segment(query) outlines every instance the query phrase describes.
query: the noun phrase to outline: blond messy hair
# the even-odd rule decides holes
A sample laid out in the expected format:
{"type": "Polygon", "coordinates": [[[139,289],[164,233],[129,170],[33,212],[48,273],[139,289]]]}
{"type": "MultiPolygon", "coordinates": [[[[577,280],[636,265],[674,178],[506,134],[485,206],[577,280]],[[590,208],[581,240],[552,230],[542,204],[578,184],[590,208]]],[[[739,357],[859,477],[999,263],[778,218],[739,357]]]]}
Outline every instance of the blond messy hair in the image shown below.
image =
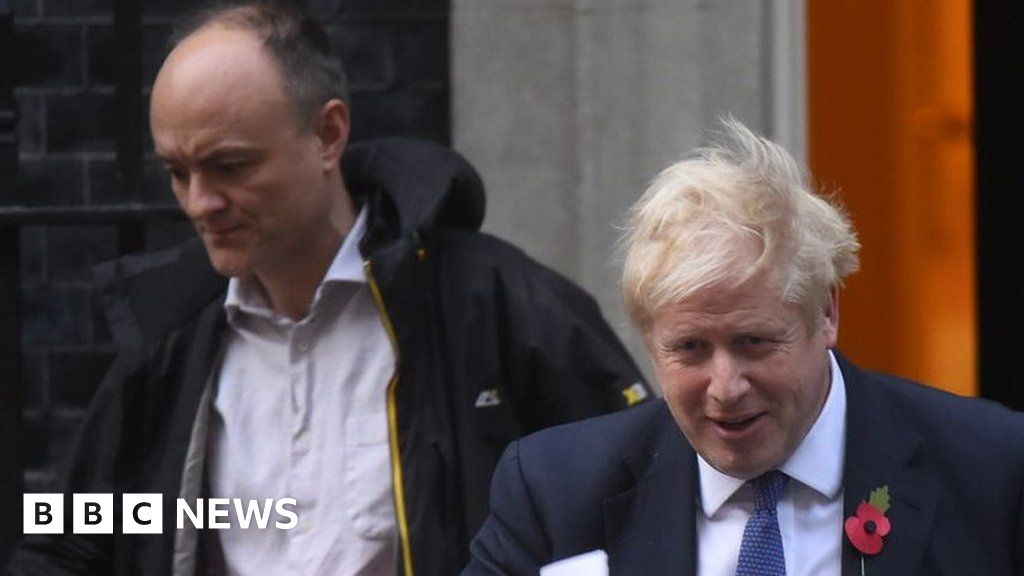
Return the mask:
{"type": "Polygon", "coordinates": [[[850,221],[838,205],[811,191],[804,170],[781,146],[755,134],[734,118],[721,119],[725,135],[720,143],[699,150],[661,172],[630,211],[622,244],[625,254],[621,288],[628,314],[640,330],[646,330],[655,312],[666,305],[682,302],[704,289],[738,287],[751,278],[766,275],[786,301],[800,305],[811,320],[820,316],[828,291],[857,269],[859,244],[850,221]]]}

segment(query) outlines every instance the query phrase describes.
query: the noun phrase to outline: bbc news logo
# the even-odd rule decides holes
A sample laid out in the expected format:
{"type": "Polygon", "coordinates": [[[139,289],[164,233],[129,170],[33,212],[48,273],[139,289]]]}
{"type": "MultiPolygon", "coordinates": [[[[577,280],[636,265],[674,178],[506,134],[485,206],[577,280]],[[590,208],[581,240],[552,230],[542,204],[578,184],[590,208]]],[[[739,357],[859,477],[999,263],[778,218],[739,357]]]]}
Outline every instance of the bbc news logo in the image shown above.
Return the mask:
{"type": "MultiPolygon", "coordinates": [[[[226,529],[230,528],[249,529],[266,529],[271,526],[277,529],[288,530],[296,527],[299,519],[295,510],[297,503],[293,498],[250,500],[235,498],[198,498],[193,505],[183,498],[177,498],[175,508],[177,529],[183,529],[187,524],[197,529],[226,529]]],[[[112,534],[114,530],[114,494],[86,493],[72,495],[72,531],[76,534],[112,534]]],[[[23,534],[63,534],[65,527],[64,495],[59,493],[23,494],[23,534]]],[[[163,496],[159,494],[135,494],[127,493],[122,495],[121,529],[122,534],[161,534],[163,530],[163,496]]]]}

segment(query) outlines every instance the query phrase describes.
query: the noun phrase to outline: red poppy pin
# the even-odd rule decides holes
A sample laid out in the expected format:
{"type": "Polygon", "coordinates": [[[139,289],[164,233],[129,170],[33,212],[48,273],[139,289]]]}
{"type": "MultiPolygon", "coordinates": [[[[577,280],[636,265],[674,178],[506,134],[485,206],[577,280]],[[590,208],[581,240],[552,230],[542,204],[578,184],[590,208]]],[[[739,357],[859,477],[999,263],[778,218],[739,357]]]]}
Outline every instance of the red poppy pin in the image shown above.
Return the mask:
{"type": "Polygon", "coordinates": [[[889,488],[886,484],[870,492],[868,500],[860,503],[857,508],[855,515],[846,519],[844,526],[846,534],[852,545],[862,553],[861,564],[861,573],[864,574],[864,555],[876,555],[883,549],[883,538],[890,532],[891,524],[889,520],[885,515],[890,506],[889,488]]]}

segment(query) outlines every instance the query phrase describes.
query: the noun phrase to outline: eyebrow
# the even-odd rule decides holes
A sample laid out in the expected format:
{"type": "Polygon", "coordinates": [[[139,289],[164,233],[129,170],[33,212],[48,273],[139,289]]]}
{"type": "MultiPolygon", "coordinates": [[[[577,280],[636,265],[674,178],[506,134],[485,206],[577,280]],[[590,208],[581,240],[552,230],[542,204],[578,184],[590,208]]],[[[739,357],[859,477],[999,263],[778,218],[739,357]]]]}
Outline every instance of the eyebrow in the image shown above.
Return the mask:
{"type": "MultiPolygon", "coordinates": [[[[244,158],[257,157],[262,154],[262,150],[254,146],[242,145],[226,145],[214,149],[198,157],[196,162],[203,164],[220,161],[229,158],[244,158]]],[[[174,163],[179,161],[175,157],[157,152],[156,155],[163,163],[174,163]]]]}
{"type": "Polygon", "coordinates": [[[255,147],[250,146],[232,145],[218,148],[198,158],[200,163],[213,162],[227,158],[244,157],[250,157],[259,155],[262,151],[255,147]]]}
{"type": "Polygon", "coordinates": [[[723,329],[722,325],[713,323],[709,325],[701,324],[677,325],[668,330],[672,341],[703,338],[709,330],[743,335],[764,334],[772,336],[781,335],[788,332],[789,328],[782,323],[769,320],[758,319],[754,320],[746,320],[730,324],[723,329]]]}

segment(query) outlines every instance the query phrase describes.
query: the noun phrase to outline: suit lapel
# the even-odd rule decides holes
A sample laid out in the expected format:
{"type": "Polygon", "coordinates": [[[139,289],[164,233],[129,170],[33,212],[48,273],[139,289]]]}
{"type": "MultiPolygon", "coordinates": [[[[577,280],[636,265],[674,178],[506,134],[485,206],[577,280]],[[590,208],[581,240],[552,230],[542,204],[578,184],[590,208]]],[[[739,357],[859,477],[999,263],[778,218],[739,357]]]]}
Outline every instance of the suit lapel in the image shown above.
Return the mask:
{"type": "MultiPolygon", "coordinates": [[[[891,506],[886,514],[893,526],[879,555],[865,557],[865,574],[872,576],[906,576],[918,574],[941,493],[936,482],[911,466],[921,441],[917,433],[884,397],[884,389],[875,382],[875,377],[863,373],[836,353],[846,383],[847,399],[846,453],[844,467],[844,519],[854,515],[858,504],[867,499],[871,491],[883,485],[889,485],[891,506]]],[[[696,574],[696,532],[695,521],[698,478],[694,453],[665,408],[660,414],[651,448],[625,463],[638,481],[633,488],[606,500],[604,506],[605,527],[611,573],[626,576],[633,574],[674,574],[692,576],[696,574]]],[[[843,575],[853,576],[861,574],[861,556],[843,533],[843,575]]]]}
{"type": "Polygon", "coordinates": [[[660,413],[651,450],[644,451],[626,464],[638,482],[631,489],[607,499],[604,504],[605,527],[611,573],[622,576],[651,574],[691,576],[695,575],[695,510],[697,477],[694,453],[685,440],[668,411],[664,409],[660,413]]]}
{"type": "MultiPolygon", "coordinates": [[[[854,515],[858,505],[869,497],[870,492],[884,485],[889,485],[891,506],[886,514],[891,524],[891,532],[885,537],[882,552],[865,558],[865,573],[871,576],[905,576],[918,573],[940,495],[938,484],[912,467],[911,463],[918,450],[921,438],[884,398],[884,389],[874,381],[875,377],[861,372],[837,354],[846,385],[847,395],[847,424],[844,475],[844,519],[854,515]]],[[[861,555],[843,533],[843,575],[861,575],[861,555]]]]}

